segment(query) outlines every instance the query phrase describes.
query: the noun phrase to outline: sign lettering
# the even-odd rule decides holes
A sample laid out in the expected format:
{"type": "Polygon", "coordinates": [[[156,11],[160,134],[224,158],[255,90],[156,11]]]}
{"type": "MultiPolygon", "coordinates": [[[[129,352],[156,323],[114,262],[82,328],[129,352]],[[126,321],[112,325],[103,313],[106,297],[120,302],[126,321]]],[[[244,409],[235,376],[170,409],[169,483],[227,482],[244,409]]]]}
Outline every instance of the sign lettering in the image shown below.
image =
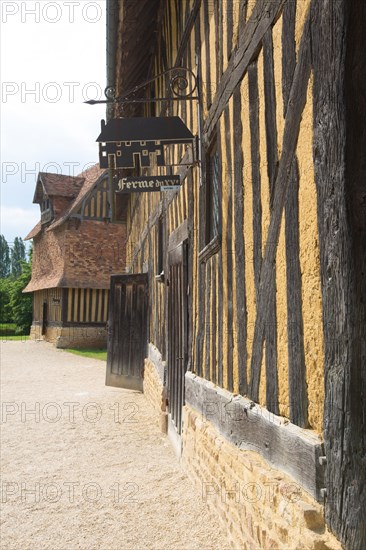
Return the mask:
{"type": "Polygon", "coordinates": [[[115,179],[117,193],[146,192],[152,192],[174,190],[180,187],[181,183],[179,174],[178,176],[173,175],[171,176],[156,176],[134,177],[120,177],[115,179]]]}

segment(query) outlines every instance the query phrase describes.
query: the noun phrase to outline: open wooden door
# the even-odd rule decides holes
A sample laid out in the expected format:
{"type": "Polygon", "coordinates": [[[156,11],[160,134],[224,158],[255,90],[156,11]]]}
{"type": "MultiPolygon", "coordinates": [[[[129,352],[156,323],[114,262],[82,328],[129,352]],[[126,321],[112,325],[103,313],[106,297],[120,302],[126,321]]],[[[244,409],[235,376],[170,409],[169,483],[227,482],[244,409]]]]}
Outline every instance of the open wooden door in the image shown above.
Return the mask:
{"type": "Polygon", "coordinates": [[[168,252],[169,274],[168,305],[168,367],[167,372],[169,421],[174,427],[178,435],[181,435],[182,421],[182,410],[184,403],[184,391],[185,373],[187,369],[188,351],[188,334],[187,329],[188,325],[187,302],[187,240],[168,252]]]}
{"type": "Polygon", "coordinates": [[[41,334],[44,335],[46,334],[46,330],[48,325],[48,305],[47,301],[45,301],[43,302],[42,315],[42,330],[41,334]]]}
{"type": "Polygon", "coordinates": [[[143,390],[143,378],[144,360],[147,354],[148,336],[148,274],[132,274],[130,275],[117,275],[111,277],[111,285],[109,311],[109,319],[106,385],[141,391],[143,390]]]}

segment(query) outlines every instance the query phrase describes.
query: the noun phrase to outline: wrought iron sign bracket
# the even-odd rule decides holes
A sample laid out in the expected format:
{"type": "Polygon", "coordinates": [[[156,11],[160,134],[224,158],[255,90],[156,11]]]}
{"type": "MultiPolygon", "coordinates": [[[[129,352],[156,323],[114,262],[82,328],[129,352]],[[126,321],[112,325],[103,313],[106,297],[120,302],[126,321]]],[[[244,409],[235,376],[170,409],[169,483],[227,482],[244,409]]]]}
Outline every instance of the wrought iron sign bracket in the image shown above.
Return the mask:
{"type": "Polygon", "coordinates": [[[193,71],[185,67],[175,67],[167,70],[125,92],[122,96],[115,97],[116,89],[112,86],[106,87],[105,92],[106,100],[90,100],[83,102],[90,105],[101,104],[126,104],[149,103],[155,103],[163,101],[200,101],[199,90],[197,78],[193,71]],[[155,98],[149,97],[133,97],[136,93],[145,88],[150,84],[170,74],[167,94],[166,97],[159,97],[155,98]]]}
{"type": "MultiPolygon", "coordinates": [[[[201,152],[202,142],[200,87],[198,65],[195,74],[190,68],[178,67],[167,70],[126,91],[117,97],[115,87],[107,87],[105,91],[106,99],[84,101],[88,104],[107,104],[111,105],[152,103],[176,101],[197,101],[198,135],[194,136],[179,116],[121,117],[110,118],[107,123],[101,120],[101,132],[96,141],[99,143],[99,164],[102,169],[109,168],[109,180],[110,202],[112,210],[111,219],[115,222],[115,196],[122,200],[121,195],[135,193],[179,190],[187,172],[184,166],[197,166],[201,186],[202,182],[202,156],[201,152]],[[160,79],[166,86],[164,97],[154,97],[147,90],[160,79]],[[171,153],[170,146],[179,145],[187,147],[183,158],[175,164],[175,157],[171,153]],[[172,172],[173,166],[180,166],[180,174],[175,176],[172,172]],[[150,172],[153,167],[158,168],[158,174],[153,176],[150,172]],[[164,175],[164,169],[169,171],[164,175]]],[[[166,110],[163,104],[164,115],[166,110]]]]}

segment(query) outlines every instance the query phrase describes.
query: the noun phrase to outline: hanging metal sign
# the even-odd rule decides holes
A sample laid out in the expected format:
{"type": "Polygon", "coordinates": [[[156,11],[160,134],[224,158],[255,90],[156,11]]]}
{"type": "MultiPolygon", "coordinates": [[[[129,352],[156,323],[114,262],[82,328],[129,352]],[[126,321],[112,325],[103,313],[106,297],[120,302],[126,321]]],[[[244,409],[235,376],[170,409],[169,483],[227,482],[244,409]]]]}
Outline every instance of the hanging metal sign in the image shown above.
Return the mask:
{"type": "Polygon", "coordinates": [[[153,192],[173,190],[179,189],[181,184],[180,175],[162,176],[121,177],[116,176],[113,178],[115,190],[118,193],[145,192],[153,192]]]}
{"type": "Polygon", "coordinates": [[[106,124],[104,120],[101,121],[101,132],[97,139],[99,143],[99,163],[101,168],[113,167],[118,169],[143,167],[143,168],[167,166],[165,155],[165,147],[176,145],[194,145],[195,138],[187,127],[179,117],[134,117],[132,118],[120,118],[112,119],[106,124]]]}

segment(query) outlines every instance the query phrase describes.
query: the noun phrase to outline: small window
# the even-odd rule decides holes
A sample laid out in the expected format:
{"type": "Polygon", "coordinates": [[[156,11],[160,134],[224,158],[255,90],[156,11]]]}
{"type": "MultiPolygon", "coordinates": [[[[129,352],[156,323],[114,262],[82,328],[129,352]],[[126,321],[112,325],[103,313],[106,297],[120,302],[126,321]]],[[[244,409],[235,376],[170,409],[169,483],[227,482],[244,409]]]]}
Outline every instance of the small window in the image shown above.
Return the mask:
{"type": "Polygon", "coordinates": [[[206,155],[206,177],[205,210],[205,245],[209,244],[214,238],[219,237],[220,225],[220,199],[221,185],[220,162],[216,138],[206,155]]]}
{"type": "Polygon", "coordinates": [[[117,151],[117,155],[119,158],[122,154],[121,151],[117,151]]]}
{"type": "Polygon", "coordinates": [[[140,144],[142,146],[146,146],[146,141],[141,141],[140,144]]]}
{"type": "Polygon", "coordinates": [[[148,150],[144,149],[142,152],[143,156],[148,156],[148,150]]]}
{"type": "Polygon", "coordinates": [[[129,141],[127,141],[123,144],[126,146],[131,146],[131,142],[129,141]]]}

